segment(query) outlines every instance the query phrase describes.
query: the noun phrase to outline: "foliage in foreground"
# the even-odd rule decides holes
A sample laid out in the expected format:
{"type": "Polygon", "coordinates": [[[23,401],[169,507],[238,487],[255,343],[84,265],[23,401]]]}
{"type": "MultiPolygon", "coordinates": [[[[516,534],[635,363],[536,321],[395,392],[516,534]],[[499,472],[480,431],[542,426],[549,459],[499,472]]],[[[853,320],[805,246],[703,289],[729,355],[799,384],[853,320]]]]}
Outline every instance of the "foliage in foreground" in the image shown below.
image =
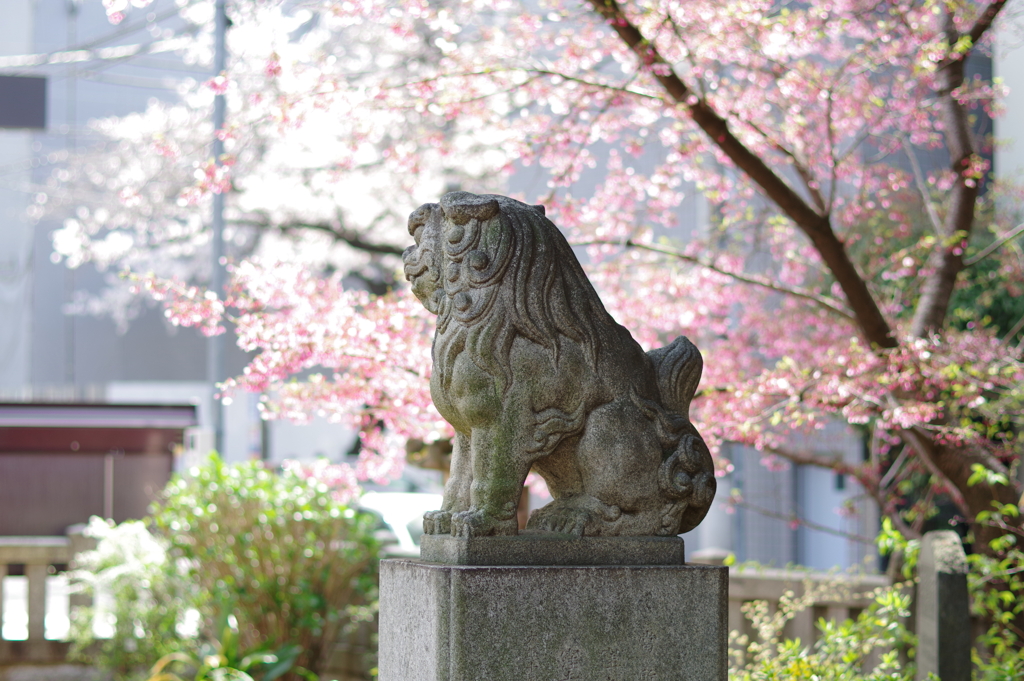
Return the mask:
{"type": "Polygon", "coordinates": [[[206,464],[172,480],[154,511],[150,530],[139,520],[112,527],[94,518],[89,532],[100,540],[96,550],[80,555],[75,578],[87,592],[108,592],[114,600],[108,621],[113,637],[97,639],[93,632],[91,609],[79,613],[73,629],[77,657],[114,673],[118,679],[159,678],[199,678],[245,678],[228,676],[245,670],[258,681],[302,678],[321,670],[343,626],[352,619],[353,602],[372,597],[374,581],[371,569],[377,546],[372,534],[373,519],[339,504],[328,486],[293,469],[273,474],[257,462],[229,466],[214,456],[206,464]]]}
{"type": "Polygon", "coordinates": [[[970,570],[968,577],[972,600],[972,613],[985,624],[985,632],[980,635],[972,652],[972,658],[977,670],[977,681],[1009,681],[1024,678],[1024,632],[1019,627],[1024,618],[1024,552],[1014,546],[1014,535],[1007,535],[992,544],[1001,543],[1005,546],[992,546],[994,555],[975,554],[968,556],[970,570]]]}
{"type": "Polygon", "coordinates": [[[75,559],[77,567],[69,576],[79,591],[92,597],[94,607],[72,608],[71,647],[70,657],[109,671],[118,679],[131,679],[133,671],[149,667],[155,658],[184,651],[192,647],[202,598],[191,587],[186,577],[188,567],[168,557],[168,541],[150,533],[143,521],[133,520],[115,526],[93,516],[85,533],[98,541],[96,549],[78,554],[75,559]]]}
{"type": "MultiPolygon", "coordinates": [[[[916,637],[905,628],[912,604],[910,589],[917,571],[920,542],[907,540],[886,521],[878,540],[882,553],[899,556],[903,582],[873,591],[873,604],[853,620],[839,621],[817,620],[818,637],[814,643],[784,637],[784,627],[799,613],[823,601],[849,601],[855,596],[851,581],[838,579],[819,583],[805,581],[802,594],[785,593],[774,612],[765,600],[746,603],[742,608],[751,625],[752,637],[735,630],[730,635],[730,681],[785,679],[791,681],[910,681],[915,678],[916,637]]],[[[1018,627],[1024,607],[1024,553],[1016,545],[1015,534],[994,540],[989,552],[968,554],[968,583],[972,618],[985,629],[975,640],[971,650],[974,681],[1013,681],[1024,678],[1024,632],[1018,627]]]]}
{"type": "Polygon", "coordinates": [[[743,610],[755,633],[753,637],[734,630],[730,635],[730,681],[749,681],[773,679],[785,679],[793,681],[912,681],[915,667],[904,660],[917,641],[904,625],[911,603],[909,592],[898,585],[874,590],[872,605],[854,619],[841,622],[822,619],[817,620],[818,638],[813,644],[799,639],[788,639],[783,636],[784,626],[800,612],[823,600],[848,600],[854,595],[849,581],[838,579],[821,583],[806,581],[799,597],[791,591],[786,592],[773,613],[766,601],[754,601],[744,605],[743,610]]]}
{"type": "MultiPolygon", "coordinates": [[[[1024,617],[1024,553],[1017,546],[1017,533],[1010,533],[991,541],[986,553],[972,553],[967,556],[969,571],[967,575],[972,617],[984,631],[975,639],[971,653],[976,681],[1009,681],[1024,678],[1024,633],[1019,626],[1024,617]]],[[[881,551],[900,564],[903,577],[910,580],[916,574],[920,549],[920,541],[906,539],[885,519],[877,542],[881,551]]],[[[979,517],[980,522],[1001,522],[1002,511],[1018,513],[1017,509],[1002,509],[979,517]]]]}

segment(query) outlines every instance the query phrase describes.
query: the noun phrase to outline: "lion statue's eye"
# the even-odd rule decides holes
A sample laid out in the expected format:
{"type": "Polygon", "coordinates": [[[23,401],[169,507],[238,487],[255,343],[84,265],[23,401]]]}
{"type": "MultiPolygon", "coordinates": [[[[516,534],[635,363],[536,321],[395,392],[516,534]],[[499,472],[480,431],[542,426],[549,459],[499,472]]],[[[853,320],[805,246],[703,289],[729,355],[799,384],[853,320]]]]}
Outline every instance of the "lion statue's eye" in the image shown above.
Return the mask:
{"type": "Polygon", "coordinates": [[[483,251],[479,250],[475,250],[468,254],[467,260],[469,265],[476,270],[482,270],[487,267],[489,260],[489,256],[483,251]]]}

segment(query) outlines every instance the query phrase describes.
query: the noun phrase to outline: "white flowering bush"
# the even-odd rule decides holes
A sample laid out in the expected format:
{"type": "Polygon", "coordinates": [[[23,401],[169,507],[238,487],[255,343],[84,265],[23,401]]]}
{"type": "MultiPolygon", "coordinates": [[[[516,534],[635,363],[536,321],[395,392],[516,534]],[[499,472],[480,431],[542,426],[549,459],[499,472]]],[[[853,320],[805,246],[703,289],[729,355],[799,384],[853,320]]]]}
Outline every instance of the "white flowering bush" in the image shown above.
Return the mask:
{"type": "Polygon", "coordinates": [[[169,558],[167,540],[150,532],[144,521],[132,520],[117,525],[93,516],[84,534],[97,540],[96,549],[78,554],[75,559],[76,568],[70,575],[76,591],[91,596],[93,606],[74,609],[72,613],[72,656],[110,671],[118,679],[132,678],[133,672],[150,666],[154,660],[168,654],[183,652],[195,647],[199,612],[205,597],[191,585],[187,577],[187,565],[169,558]]]}

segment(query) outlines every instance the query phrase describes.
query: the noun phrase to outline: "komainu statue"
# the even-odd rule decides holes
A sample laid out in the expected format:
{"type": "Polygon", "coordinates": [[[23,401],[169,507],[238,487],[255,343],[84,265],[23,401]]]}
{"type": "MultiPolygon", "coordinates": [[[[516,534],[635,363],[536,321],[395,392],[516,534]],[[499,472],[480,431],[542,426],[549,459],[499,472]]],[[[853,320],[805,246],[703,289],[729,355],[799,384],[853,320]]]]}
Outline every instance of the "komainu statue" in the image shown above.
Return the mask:
{"type": "Polygon", "coordinates": [[[696,347],[683,336],[662,348],[645,353],[627,330],[609,316],[565,238],[539,207],[496,195],[477,195],[461,191],[446,194],[439,203],[423,205],[411,214],[408,227],[416,243],[404,252],[405,272],[415,295],[438,318],[432,353],[431,395],[438,410],[456,431],[450,474],[441,510],[425,514],[424,532],[468,537],[518,534],[516,511],[524,481],[531,469],[543,476],[554,500],[531,514],[527,529],[582,535],[674,535],[693,529],[705,516],[716,490],[712,459],[705,443],[687,416],[701,374],[702,358],[696,347]]]}

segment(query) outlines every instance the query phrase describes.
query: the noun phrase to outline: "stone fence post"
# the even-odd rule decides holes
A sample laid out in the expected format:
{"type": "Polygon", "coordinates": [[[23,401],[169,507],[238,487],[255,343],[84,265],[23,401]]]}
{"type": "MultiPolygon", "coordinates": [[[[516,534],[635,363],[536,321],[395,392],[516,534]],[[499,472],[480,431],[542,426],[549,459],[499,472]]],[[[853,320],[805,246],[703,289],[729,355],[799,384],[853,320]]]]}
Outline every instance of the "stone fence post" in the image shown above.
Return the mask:
{"type": "Polygon", "coordinates": [[[971,630],[967,584],[967,559],[959,536],[952,530],[940,530],[927,533],[923,537],[918,567],[919,581],[916,598],[918,643],[916,680],[925,681],[931,672],[943,681],[971,681],[971,630]]]}

